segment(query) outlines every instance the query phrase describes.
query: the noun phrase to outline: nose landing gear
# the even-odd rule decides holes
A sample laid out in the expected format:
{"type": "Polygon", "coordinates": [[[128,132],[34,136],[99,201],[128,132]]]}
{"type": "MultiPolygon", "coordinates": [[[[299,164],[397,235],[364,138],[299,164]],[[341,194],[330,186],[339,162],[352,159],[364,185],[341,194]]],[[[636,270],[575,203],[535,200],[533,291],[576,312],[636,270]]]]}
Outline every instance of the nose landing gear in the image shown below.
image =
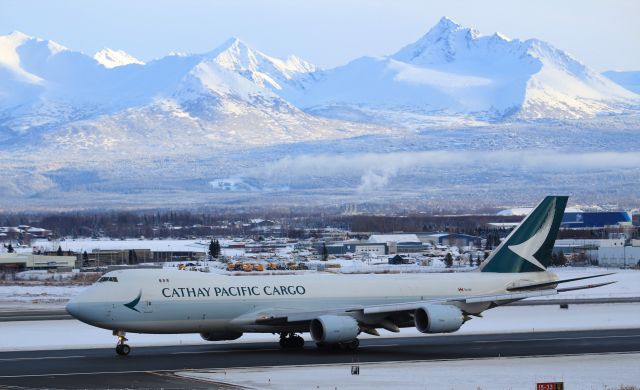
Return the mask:
{"type": "Polygon", "coordinates": [[[118,342],[115,349],[117,354],[123,356],[129,355],[129,354],[131,350],[130,346],[125,343],[128,339],[124,336],[126,336],[126,332],[118,331],[113,331],[113,335],[118,337],[118,342]]]}
{"type": "Polygon", "coordinates": [[[304,344],[304,339],[300,336],[293,333],[280,333],[280,339],[279,343],[281,348],[286,349],[294,348],[299,349],[303,348],[304,344]]]}

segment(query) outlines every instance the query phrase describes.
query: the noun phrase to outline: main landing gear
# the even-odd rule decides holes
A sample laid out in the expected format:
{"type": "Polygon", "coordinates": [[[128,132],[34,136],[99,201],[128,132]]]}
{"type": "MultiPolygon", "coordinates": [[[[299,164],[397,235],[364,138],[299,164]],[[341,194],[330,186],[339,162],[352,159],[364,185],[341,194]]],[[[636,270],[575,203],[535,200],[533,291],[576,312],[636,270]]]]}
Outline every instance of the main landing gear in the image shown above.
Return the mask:
{"type": "Polygon", "coordinates": [[[129,355],[129,354],[131,350],[130,346],[126,344],[127,338],[125,337],[126,333],[122,331],[113,331],[113,335],[118,337],[118,342],[115,349],[117,354],[123,356],[129,355]]]}
{"type": "Polygon", "coordinates": [[[319,349],[343,350],[353,351],[357,349],[360,343],[358,339],[354,339],[348,342],[335,343],[331,343],[317,342],[316,344],[319,349]]]}
{"type": "Polygon", "coordinates": [[[299,349],[303,348],[304,344],[304,339],[300,336],[293,333],[280,333],[280,338],[279,343],[281,348],[286,349],[292,349],[294,348],[299,349]]]}

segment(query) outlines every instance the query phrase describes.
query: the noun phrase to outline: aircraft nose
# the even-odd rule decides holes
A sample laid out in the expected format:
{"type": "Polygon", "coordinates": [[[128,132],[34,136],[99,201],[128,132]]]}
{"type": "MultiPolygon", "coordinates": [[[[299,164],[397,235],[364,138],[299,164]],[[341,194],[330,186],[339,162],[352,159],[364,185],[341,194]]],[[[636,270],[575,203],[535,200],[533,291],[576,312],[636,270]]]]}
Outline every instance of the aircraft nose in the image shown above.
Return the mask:
{"type": "Polygon", "coordinates": [[[66,312],[75,318],[78,318],[79,310],[79,306],[75,299],[71,299],[66,305],[65,308],[66,312]]]}

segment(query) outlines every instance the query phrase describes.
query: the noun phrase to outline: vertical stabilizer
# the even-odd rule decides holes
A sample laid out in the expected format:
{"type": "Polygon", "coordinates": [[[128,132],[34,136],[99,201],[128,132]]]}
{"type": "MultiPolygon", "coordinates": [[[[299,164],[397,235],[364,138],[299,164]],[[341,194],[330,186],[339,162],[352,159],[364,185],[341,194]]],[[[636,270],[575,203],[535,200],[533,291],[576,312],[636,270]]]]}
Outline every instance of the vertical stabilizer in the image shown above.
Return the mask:
{"type": "Polygon", "coordinates": [[[490,255],[480,268],[480,272],[498,272],[502,273],[529,272],[544,272],[551,262],[552,251],[567,202],[568,196],[547,196],[516,228],[490,255]]]}

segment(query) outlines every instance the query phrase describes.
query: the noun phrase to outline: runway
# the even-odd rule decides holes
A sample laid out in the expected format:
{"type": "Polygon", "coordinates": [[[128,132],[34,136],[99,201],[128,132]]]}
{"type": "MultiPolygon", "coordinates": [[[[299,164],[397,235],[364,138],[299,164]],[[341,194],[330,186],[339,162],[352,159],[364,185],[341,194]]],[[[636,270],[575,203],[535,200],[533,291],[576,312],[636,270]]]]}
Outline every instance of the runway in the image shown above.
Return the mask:
{"type": "MultiPolygon", "coordinates": [[[[363,339],[360,348],[354,352],[317,350],[312,343],[306,343],[304,350],[280,350],[276,342],[270,343],[239,343],[235,344],[162,347],[138,347],[132,344],[132,354],[126,357],[117,356],[113,349],[76,349],[49,351],[0,352],[0,388],[168,388],[212,388],[212,384],[175,377],[172,372],[180,370],[289,365],[315,365],[333,363],[400,361],[425,361],[498,357],[567,355],[574,354],[640,352],[640,329],[606,330],[501,334],[430,336],[405,338],[363,339]]],[[[219,388],[229,388],[220,384],[219,388]]]]}

